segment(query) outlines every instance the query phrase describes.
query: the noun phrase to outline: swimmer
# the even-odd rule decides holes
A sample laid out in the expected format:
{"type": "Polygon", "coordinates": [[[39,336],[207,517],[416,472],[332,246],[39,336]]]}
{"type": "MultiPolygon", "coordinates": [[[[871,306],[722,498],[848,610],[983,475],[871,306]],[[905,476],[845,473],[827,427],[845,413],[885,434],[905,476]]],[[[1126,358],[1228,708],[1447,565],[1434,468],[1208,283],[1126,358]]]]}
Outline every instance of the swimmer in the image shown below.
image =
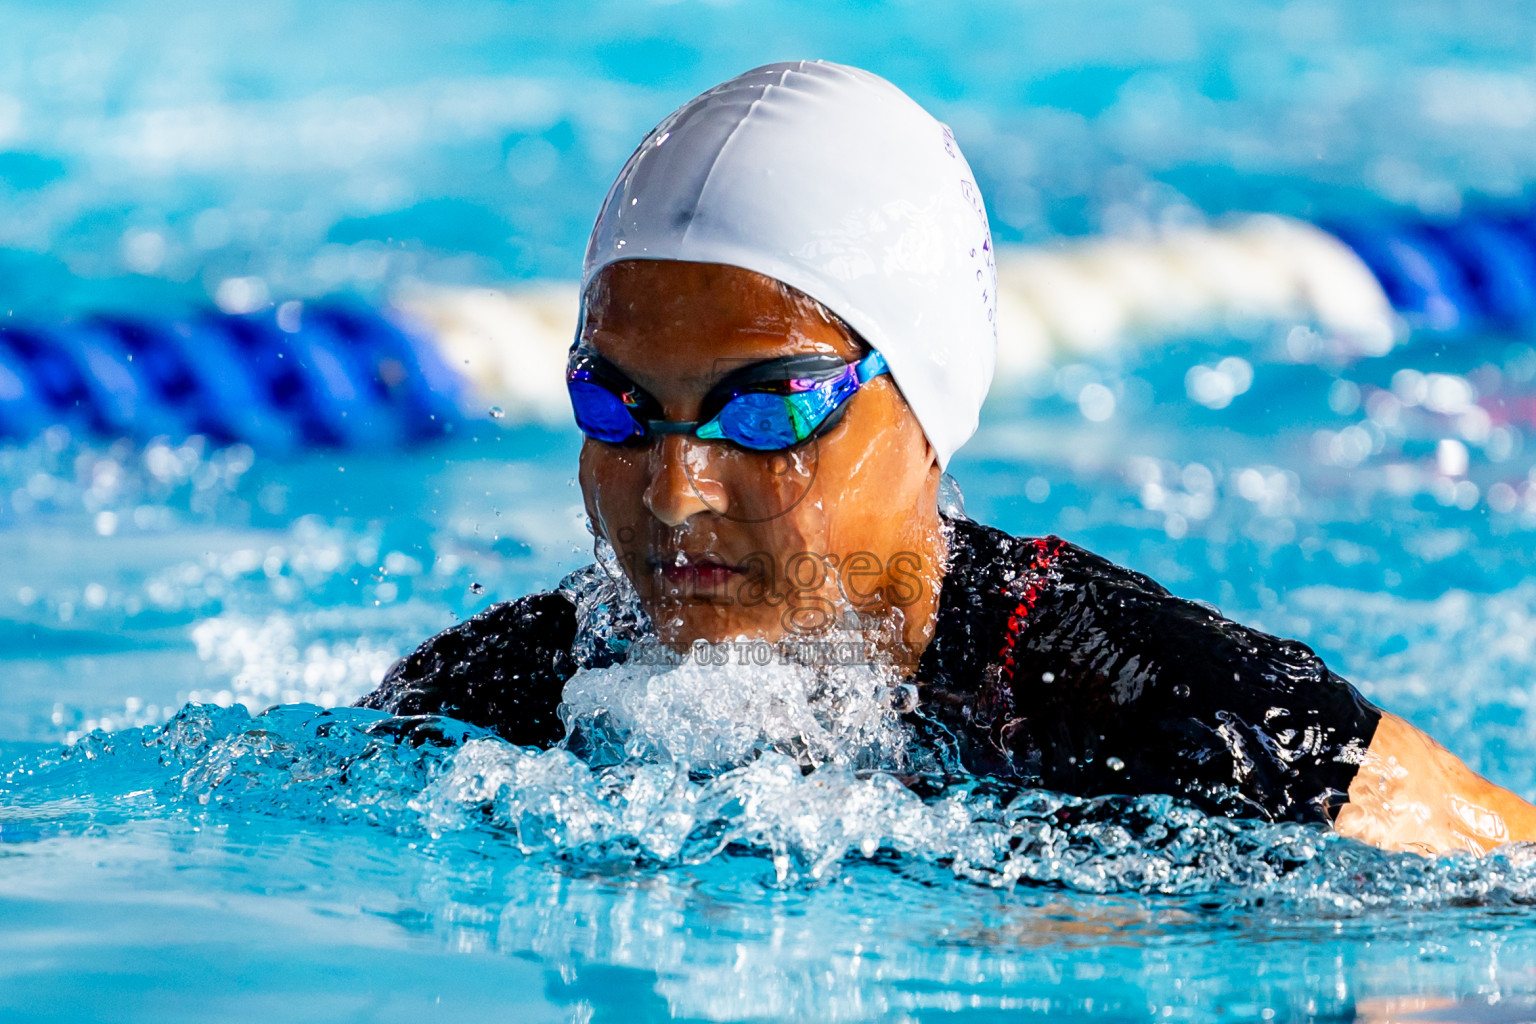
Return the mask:
{"type": "Polygon", "coordinates": [[[815,61],[756,68],[695,98],[663,121],[631,156],[606,198],[585,255],[580,328],[568,360],[567,384],[583,442],[578,479],[597,541],[636,592],[643,614],[598,644],[583,643],[570,587],[498,605],[435,637],[397,664],[363,705],[402,714],[448,714],[495,729],[513,743],[547,746],[562,740],[561,688],[578,669],[623,662],[641,636],[677,652],[700,642],[813,650],[815,638],[863,636],[859,649],[915,683],[914,734],[969,772],[1079,795],[1172,793],[1214,814],[1330,823],[1338,832],[1387,848],[1439,853],[1536,838],[1536,808],[1478,776],[1417,728],[1369,703],[1304,645],[1251,630],[1057,537],[1016,538],[940,508],[943,470],[974,430],[995,362],[995,275],[986,216],[973,176],[950,131],[889,83],[861,70],[815,61]]]}

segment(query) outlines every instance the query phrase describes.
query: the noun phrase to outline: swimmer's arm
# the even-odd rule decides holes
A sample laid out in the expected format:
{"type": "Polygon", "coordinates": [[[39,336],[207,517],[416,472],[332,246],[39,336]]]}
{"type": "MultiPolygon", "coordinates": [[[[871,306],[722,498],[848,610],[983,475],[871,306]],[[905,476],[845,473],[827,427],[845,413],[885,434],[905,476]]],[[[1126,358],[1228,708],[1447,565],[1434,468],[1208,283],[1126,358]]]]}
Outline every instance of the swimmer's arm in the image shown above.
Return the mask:
{"type": "Polygon", "coordinates": [[[511,742],[523,745],[546,747],[562,739],[565,730],[557,714],[564,682],[576,669],[568,651],[575,636],[575,610],[570,601],[557,593],[542,593],[494,606],[432,638],[392,667],[377,690],[362,699],[358,705],[401,715],[441,714],[492,729],[511,742]]]}
{"type": "Polygon", "coordinates": [[[1339,833],[1385,849],[1434,854],[1463,850],[1481,854],[1505,842],[1536,840],[1536,807],[1475,773],[1440,744],[1398,716],[1383,712],[1359,771],[1348,789],[1348,801],[1339,811],[1333,825],[1339,833]]]}

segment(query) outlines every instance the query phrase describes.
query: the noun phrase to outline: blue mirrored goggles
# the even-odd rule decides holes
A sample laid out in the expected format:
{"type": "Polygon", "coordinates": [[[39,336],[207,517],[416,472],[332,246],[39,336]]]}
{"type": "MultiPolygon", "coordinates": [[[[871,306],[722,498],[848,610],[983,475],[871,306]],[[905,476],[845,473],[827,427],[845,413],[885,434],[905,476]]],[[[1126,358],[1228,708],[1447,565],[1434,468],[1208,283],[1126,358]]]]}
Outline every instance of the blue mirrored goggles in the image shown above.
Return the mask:
{"type": "Polygon", "coordinates": [[[882,356],[875,350],[853,364],[831,355],[788,356],[746,366],[727,375],[705,396],[700,408],[700,419],[693,421],[664,420],[660,404],[594,351],[580,346],[571,349],[566,379],[577,424],[587,437],[612,444],[640,443],[661,434],[690,434],[704,440],[723,440],[752,451],[784,450],[825,432],[839,420],[847,402],[862,385],[889,370],[882,356]]]}

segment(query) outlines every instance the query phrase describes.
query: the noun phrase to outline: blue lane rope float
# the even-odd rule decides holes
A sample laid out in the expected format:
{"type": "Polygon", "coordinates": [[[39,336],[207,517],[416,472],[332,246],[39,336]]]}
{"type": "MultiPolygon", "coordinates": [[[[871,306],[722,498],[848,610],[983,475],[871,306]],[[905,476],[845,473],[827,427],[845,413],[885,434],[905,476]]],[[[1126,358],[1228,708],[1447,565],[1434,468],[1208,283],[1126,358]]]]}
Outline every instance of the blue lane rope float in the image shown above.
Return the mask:
{"type": "Polygon", "coordinates": [[[21,394],[0,396],[0,423],[20,428],[13,436],[25,438],[32,435],[34,424],[49,425],[64,423],[89,429],[96,425],[87,419],[93,404],[86,390],[83,370],[72,356],[48,334],[26,328],[0,327],[0,360],[5,361],[24,384],[21,394]]]}
{"type": "Polygon", "coordinates": [[[27,360],[7,344],[4,336],[0,336],[0,437],[24,438],[35,435],[54,423],[52,410],[45,400],[42,387],[27,360]]]}
{"type": "Polygon", "coordinates": [[[451,433],[459,419],[464,383],[444,365],[433,344],[364,306],[331,301],[305,308],[301,325],[285,331],[272,314],[239,316],[206,313],[169,321],[104,316],[50,327],[0,327],[0,437],[22,441],[57,423],[97,436],[146,438],[203,434],[222,443],[242,442],[278,454],[309,447],[379,450],[425,440],[451,433]]]}
{"type": "Polygon", "coordinates": [[[1413,328],[1444,332],[1466,327],[1466,319],[1475,306],[1458,263],[1417,225],[1323,225],[1359,255],[1376,277],[1393,307],[1413,328]]]}
{"type": "Polygon", "coordinates": [[[1452,221],[1402,215],[1350,222],[1344,221],[1320,225],[1348,245],[1374,274],[1395,309],[1412,329],[1436,334],[1456,335],[1480,332],[1518,332],[1536,328],[1536,222],[1531,216],[1475,210],[1452,221]]]}
{"type": "Polygon", "coordinates": [[[1429,237],[1440,244],[1462,271],[1479,317],[1496,327],[1513,330],[1536,322],[1536,239],[1529,236],[1513,223],[1491,219],[1472,218],[1461,222],[1427,228],[1429,237]]]}
{"type": "MultiPolygon", "coordinates": [[[[491,300],[489,289],[467,290],[427,302],[425,331],[361,303],[331,298],[243,316],[208,312],[175,318],[94,317],[55,325],[0,324],[0,439],[25,441],[57,423],[87,435],[141,439],[197,434],[279,455],[314,448],[384,451],[444,436],[465,420],[469,402],[537,403],[548,396],[528,383],[545,360],[561,364],[574,320],[553,324],[549,296],[491,300]]],[[[1381,354],[1407,330],[1438,338],[1536,332],[1536,214],[1474,209],[1450,221],[1400,213],[1313,225],[1262,215],[1149,240],[1087,239],[1073,246],[1000,254],[1000,373],[1061,352],[1091,351],[1135,333],[1199,333],[1226,316],[1313,319],[1324,328],[1385,339],[1359,354],[1381,354]]]]}

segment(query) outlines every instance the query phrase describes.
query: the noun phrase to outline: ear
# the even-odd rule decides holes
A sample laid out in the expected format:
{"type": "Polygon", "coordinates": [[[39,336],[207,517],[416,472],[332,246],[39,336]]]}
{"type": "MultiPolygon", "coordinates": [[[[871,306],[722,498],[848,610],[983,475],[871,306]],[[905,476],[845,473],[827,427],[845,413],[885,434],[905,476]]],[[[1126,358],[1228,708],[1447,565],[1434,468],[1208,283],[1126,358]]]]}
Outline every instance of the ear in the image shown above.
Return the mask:
{"type": "Polygon", "coordinates": [[[940,464],[938,455],[936,450],[924,434],[925,446],[925,455],[928,461],[928,472],[930,476],[936,479],[941,478],[944,472],[943,468],[940,464]]]}

